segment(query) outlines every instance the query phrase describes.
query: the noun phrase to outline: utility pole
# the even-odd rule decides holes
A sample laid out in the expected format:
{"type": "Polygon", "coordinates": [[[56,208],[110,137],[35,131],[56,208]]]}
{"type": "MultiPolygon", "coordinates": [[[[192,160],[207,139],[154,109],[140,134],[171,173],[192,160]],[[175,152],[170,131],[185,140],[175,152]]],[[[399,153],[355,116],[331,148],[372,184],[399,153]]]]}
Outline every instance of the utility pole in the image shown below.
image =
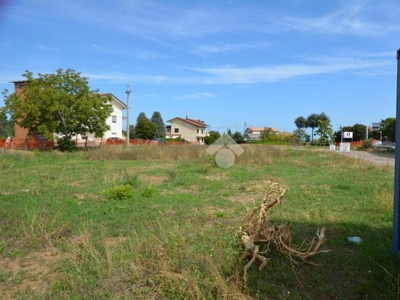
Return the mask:
{"type": "Polygon", "coordinates": [[[130,136],[129,119],[129,109],[130,111],[129,104],[129,95],[131,91],[129,85],[127,85],[126,93],[127,95],[127,112],[126,123],[127,121],[126,127],[127,125],[126,134],[126,146],[129,147],[130,136]]]}
{"type": "MultiPolygon", "coordinates": [[[[400,160],[400,147],[399,143],[400,137],[400,122],[396,122],[396,136],[395,157],[395,163],[394,196],[394,211],[392,233],[392,249],[400,258],[400,160]]],[[[396,109],[396,119],[399,120],[400,118],[400,48],[397,51],[397,86],[396,109]]]]}

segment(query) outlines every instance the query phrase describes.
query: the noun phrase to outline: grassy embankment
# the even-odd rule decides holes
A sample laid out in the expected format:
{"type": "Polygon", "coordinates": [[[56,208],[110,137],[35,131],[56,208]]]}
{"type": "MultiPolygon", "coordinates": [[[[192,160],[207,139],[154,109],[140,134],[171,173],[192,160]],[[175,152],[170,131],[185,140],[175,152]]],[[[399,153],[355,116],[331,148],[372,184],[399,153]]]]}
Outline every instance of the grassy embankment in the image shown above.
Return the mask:
{"type": "Polygon", "coordinates": [[[259,145],[245,146],[245,151],[231,168],[221,169],[202,146],[168,146],[106,147],[82,153],[0,151],[0,297],[26,299],[285,299],[395,299],[397,295],[397,275],[400,263],[391,250],[393,186],[393,168],[380,166],[323,151],[281,148],[259,145]],[[277,182],[287,189],[284,202],[271,210],[271,223],[288,223],[293,234],[292,245],[311,241],[319,227],[327,227],[327,240],[323,248],[332,250],[309,259],[315,265],[299,263],[271,248],[266,255],[270,260],[265,269],[259,272],[255,264],[250,268],[247,285],[242,282],[243,268],[247,261],[239,263],[241,252],[239,232],[247,209],[259,205],[269,182],[277,182]],[[363,239],[361,244],[350,243],[346,237],[359,236],[363,239]]]}

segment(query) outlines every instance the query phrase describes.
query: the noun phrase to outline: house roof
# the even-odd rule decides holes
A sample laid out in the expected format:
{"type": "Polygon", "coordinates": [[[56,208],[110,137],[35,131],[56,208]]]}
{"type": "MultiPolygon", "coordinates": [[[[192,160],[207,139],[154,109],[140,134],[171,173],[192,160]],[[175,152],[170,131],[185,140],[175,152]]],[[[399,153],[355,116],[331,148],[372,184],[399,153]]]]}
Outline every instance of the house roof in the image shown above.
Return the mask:
{"type": "Polygon", "coordinates": [[[198,127],[206,128],[207,124],[206,125],[204,121],[197,119],[191,119],[187,117],[186,118],[176,117],[174,118],[169,120],[166,122],[172,123],[170,122],[177,119],[188,123],[189,123],[198,127]]]}
{"type": "Polygon", "coordinates": [[[262,132],[267,128],[272,128],[270,129],[274,132],[278,132],[280,131],[276,128],[270,127],[250,127],[245,130],[248,131],[249,131],[253,133],[254,132],[262,132]]]}
{"type": "Polygon", "coordinates": [[[126,109],[127,108],[127,104],[126,104],[119,99],[111,93],[100,93],[100,96],[108,96],[110,95],[114,101],[115,100],[117,102],[121,105],[123,109],[126,109]]]}

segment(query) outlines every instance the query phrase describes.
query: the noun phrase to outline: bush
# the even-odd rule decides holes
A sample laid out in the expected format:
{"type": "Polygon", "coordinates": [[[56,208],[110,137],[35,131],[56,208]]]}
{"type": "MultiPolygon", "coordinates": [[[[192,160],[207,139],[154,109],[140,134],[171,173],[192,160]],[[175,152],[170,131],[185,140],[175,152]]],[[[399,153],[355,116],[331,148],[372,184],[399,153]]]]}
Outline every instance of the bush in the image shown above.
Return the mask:
{"type": "Polygon", "coordinates": [[[373,143],[372,139],[367,139],[369,140],[363,140],[362,143],[361,149],[368,149],[372,148],[373,143]]]}
{"type": "Polygon", "coordinates": [[[77,149],[76,145],[74,141],[67,137],[63,137],[59,139],[58,139],[57,143],[58,145],[58,149],[63,152],[67,151],[71,152],[77,149]]]}
{"type": "Polygon", "coordinates": [[[119,200],[125,200],[131,198],[133,193],[132,190],[132,186],[128,184],[124,184],[126,185],[119,185],[112,188],[107,191],[106,192],[106,193],[110,199],[119,200]]]}
{"type": "Polygon", "coordinates": [[[147,185],[143,190],[142,192],[142,196],[149,198],[151,197],[153,193],[153,189],[151,185],[147,185]]]}

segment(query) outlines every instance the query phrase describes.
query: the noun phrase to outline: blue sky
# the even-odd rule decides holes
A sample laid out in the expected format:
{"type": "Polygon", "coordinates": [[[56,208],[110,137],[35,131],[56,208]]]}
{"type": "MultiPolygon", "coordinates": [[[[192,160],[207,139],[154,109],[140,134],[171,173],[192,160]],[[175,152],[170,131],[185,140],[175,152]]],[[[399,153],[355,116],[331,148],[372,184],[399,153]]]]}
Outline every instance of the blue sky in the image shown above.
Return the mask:
{"type": "MultiPolygon", "coordinates": [[[[296,128],[294,122],[297,117],[324,112],[330,117],[334,130],[357,123],[368,124],[395,116],[396,104],[396,52],[400,45],[400,1],[360,1],[312,0],[272,1],[232,1],[112,0],[74,0],[62,1],[40,0],[0,0],[0,89],[8,89],[13,93],[13,86],[10,81],[23,79],[22,75],[26,69],[34,73],[52,73],[59,69],[74,69],[89,78],[91,88],[112,93],[126,103],[126,85],[130,85],[131,120],[135,121],[141,111],[150,117],[154,111],[159,111],[165,122],[177,116],[204,120],[212,130],[223,132],[227,129],[242,131],[245,126],[271,126],[290,133],[296,128]]],[[[0,106],[5,105],[1,97],[0,106]]]]}

